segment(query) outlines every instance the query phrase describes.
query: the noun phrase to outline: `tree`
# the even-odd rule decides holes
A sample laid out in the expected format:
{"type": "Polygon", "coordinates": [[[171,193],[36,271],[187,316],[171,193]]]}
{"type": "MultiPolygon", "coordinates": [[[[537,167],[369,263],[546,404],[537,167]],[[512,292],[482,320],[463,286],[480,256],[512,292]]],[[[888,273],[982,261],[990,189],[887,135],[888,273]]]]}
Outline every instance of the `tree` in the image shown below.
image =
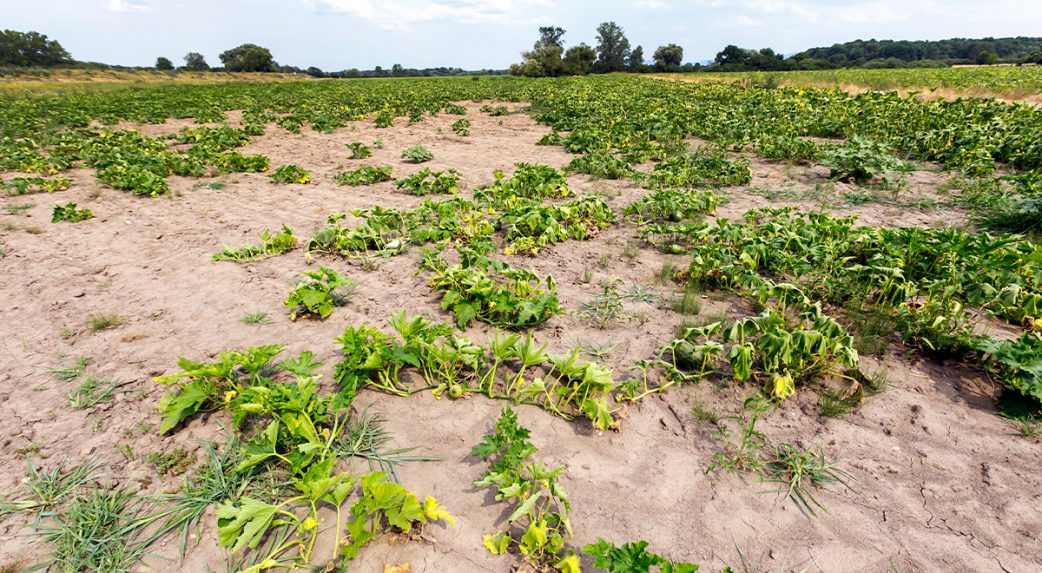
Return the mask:
{"type": "Polygon", "coordinates": [[[172,62],[168,58],[164,57],[158,57],[155,66],[156,70],[163,71],[169,71],[174,70],[174,66],[172,62]]]}
{"type": "Polygon", "coordinates": [[[184,60],[185,64],[183,69],[190,71],[209,71],[210,67],[207,63],[202,55],[198,53],[190,52],[184,56],[184,60]]]}
{"type": "Polygon", "coordinates": [[[591,47],[581,42],[579,45],[569,48],[564,55],[564,66],[567,73],[573,75],[581,75],[589,73],[596,59],[596,51],[591,47]]]}
{"type": "Polygon", "coordinates": [[[599,72],[606,73],[624,70],[630,55],[630,45],[628,40],[625,36],[623,28],[619,26],[614,22],[604,22],[597,27],[598,41],[596,50],[598,57],[595,67],[599,72]]]}
{"type": "Polygon", "coordinates": [[[397,77],[403,75],[403,66],[397,63],[392,66],[391,71],[391,75],[397,77]]]}
{"type": "Polygon", "coordinates": [[[510,67],[511,75],[520,75],[530,77],[556,77],[569,73],[562,58],[563,52],[563,44],[562,37],[565,32],[561,27],[539,27],[540,37],[534,44],[532,50],[522,52],[523,62],[519,64],[515,64],[510,67]]]}
{"type": "Polygon", "coordinates": [[[977,56],[975,60],[977,64],[982,65],[991,65],[996,64],[999,58],[997,54],[993,52],[989,51],[981,51],[977,56]]]}
{"type": "Polygon", "coordinates": [[[11,30],[3,30],[0,34],[0,65],[7,66],[54,66],[72,62],[71,55],[56,41],[48,40],[47,36],[34,31],[24,33],[11,30]]]}
{"type": "Polygon", "coordinates": [[[539,27],[540,38],[536,43],[536,47],[541,46],[555,46],[563,50],[563,42],[562,38],[566,31],[563,28],[551,26],[539,27]]]}
{"type": "Polygon", "coordinates": [[[629,57],[628,64],[628,68],[633,71],[641,71],[644,66],[644,55],[642,46],[638,46],[633,49],[629,57]]]}
{"type": "Polygon", "coordinates": [[[272,57],[270,50],[254,44],[244,44],[224,52],[219,57],[226,70],[232,72],[272,72],[276,70],[277,66],[272,57]]]}
{"type": "Polygon", "coordinates": [[[716,55],[715,60],[716,63],[721,66],[730,64],[734,65],[744,63],[746,56],[746,51],[734,45],[729,45],[716,55]]]}
{"type": "Polygon", "coordinates": [[[654,59],[656,68],[662,71],[667,71],[675,69],[681,65],[683,60],[683,48],[673,43],[658,47],[654,54],[654,59]]]}

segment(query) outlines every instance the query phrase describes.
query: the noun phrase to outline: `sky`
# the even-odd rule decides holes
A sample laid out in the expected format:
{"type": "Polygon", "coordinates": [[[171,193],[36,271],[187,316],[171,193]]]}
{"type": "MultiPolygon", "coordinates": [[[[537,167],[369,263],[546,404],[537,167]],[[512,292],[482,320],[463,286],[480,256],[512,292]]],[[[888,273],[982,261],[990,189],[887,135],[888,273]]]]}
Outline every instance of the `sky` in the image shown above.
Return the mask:
{"type": "Polygon", "coordinates": [[[305,68],[315,66],[327,71],[401,64],[406,68],[457,67],[468,69],[502,69],[520,60],[520,52],[532,46],[542,24],[564,27],[566,47],[583,42],[594,46],[596,25],[611,20],[623,27],[632,46],[642,45],[648,61],[659,45],[674,43],[682,45],[687,63],[709,60],[728,43],[750,48],[770,47],[785,54],[857,39],[940,39],[956,37],[1036,36],[1042,34],[1042,0],[566,0],[0,0],[0,28],[40,32],[58,41],[78,60],[132,66],[151,66],[160,55],[180,65],[186,52],[201,52],[211,65],[220,65],[218,54],[245,42],[269,47],[277,63],[305,68]]]}

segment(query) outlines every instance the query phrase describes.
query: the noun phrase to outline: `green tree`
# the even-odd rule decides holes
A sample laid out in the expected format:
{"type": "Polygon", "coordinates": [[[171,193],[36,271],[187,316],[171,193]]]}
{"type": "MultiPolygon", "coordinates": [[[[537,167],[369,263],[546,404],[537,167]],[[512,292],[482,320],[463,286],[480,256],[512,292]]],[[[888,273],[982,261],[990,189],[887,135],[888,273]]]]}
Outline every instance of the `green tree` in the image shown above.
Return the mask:
{"type": "Polygon", "coordinates": [[[158,57],[155,64],[155,69],[162,71],[169,71],[174,70],[174,66],[171,60],[165,57],[158,57]]]}
{"type": "Polygon", "coordinates": [[[628,68],[632,71],[642,71],[644,67],[644,55],[642,46],[639,45],[633,49],[629,57],[628,64],[628,68]]]}
{"type": "Polygon", "coordinates": [[[975,60],[977,64],[982,65],[992,65],[998,62],[998,56],[995,52],[989,51],[981,51],[977,56],[975,60]]]}
{"type": "Polygon", "coordinates": [[[562,49],[564,45],[562,40],[565,30],[560,27],[549,26],[539,27],[540,39],[537,41],[536,46],[542,45],[545,46],[555,46],[562,49]]]}
{"type": "Polygon", "coordinates": [[[244,44],[224,52],[219,57],[226,70],[233,72],[275,72],[278,66],[273,59],[270,50],[254,44],[244,44]]]}
{"type": "Polygon", "coordinates": [[[56,41],[48,40],[47,36],[34,31],[24,33],[11,30],[3,30],[0,34],[0,65],[7,66],[55,66],[72,62],[71,55],[56,41]]]}
{"type": "Polygon", "coordinates": [[[534,44],[532,50],[522,52],[523,62],[519,64],[515,64],[510,67],[511,75],[520,75],[530,77],[556,77],[568,73],[565,62],[562,58],[564,50],[562,37],[565,32],[561,27],[539,27],[540,37],[534,44]]]}
{"type": "Polygon", "coordinates": [[[676,44],[671,43],[664,46],[660,46],[654,53],[654,59],[656,68],[662,71],[669,71],[677,68],[682,64],[683,58],[683,48],[676,44]]]}
{"type": "Polygon", "coordinates": [[[210,67],[207,63],[202,55],[194,52],[190,52],[184,56],[184,60],[185,64],[183,68],[188,71],[209,71],[210,67]]]}
{"type": "Polygon", "coordinates": [[[591,46],[581,43],[570,48],[564,53],[564,65],[567,73],[573,75],[581,75],[589,73],[596,59],[596,51],[591,46]]]}
{"type": "Polygon", "coordinates": [[[606,73],[624,70],[630,55],[630,44],[624,33],[624,29],[612,21],[600,24],[597,29],[598,40],[596,49],[598,57],[594,68],[599,72],[606,73]]]}

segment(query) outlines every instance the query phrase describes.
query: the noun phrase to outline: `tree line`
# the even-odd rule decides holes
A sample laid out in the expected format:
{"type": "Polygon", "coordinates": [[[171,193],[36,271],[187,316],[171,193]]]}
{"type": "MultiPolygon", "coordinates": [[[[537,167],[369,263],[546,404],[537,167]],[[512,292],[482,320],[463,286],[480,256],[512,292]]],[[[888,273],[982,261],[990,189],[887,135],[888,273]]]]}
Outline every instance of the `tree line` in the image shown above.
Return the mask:
{"type": "Polygon", "coordinates": [[[566,32],[563,28],[552,26],[539,27],[539,36],[531,50],[522,52],[523,62],[511,65],[510,74],[532,77],[553,77],[591,73],[667,71],[683,71],[683,48],[676,44],[668,44],[657,48],[653,55],[654,66],[646,64],[643,47],[639,45],[632,49],[623,28],[611,20],[599,25],[596,30],[596,46],[592,47],[583,43],[565,49],[563,38],[566,32]]]}

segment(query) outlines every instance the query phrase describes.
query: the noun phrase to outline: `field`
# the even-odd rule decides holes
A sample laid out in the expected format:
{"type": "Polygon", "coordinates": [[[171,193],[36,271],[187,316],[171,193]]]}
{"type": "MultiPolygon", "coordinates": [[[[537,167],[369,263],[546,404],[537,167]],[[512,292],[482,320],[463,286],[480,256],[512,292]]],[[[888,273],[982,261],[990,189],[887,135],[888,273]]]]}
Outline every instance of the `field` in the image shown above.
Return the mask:
{"type": "Polygon", "coordinates": [[[73,85],[70,89],[0,88],[0,320],[5,326],[0,367],[0,571],[41,565],[55,571],[695,571],[1029,571],[1041,568],[1042,402],[1042,111],[1030,105],[985,99],[925,100],[884,93],[662,81],[630,75],[547,80],[508,78],[73,85]]]}
{"type": "Polygon", "coordinates": [[[1021,101],[1037,104],[1042,103],[1042,66],[985,66],[979,67],[966,67],[919,69],[849,69],[782,72],[704,73],[694,74],[666,74],[662,77],[694,81],[711,81],[734,82],[750,86],[763,85],[825,89],[839,88],[849,92],[874,91],[896,91],[904,95],[915,94],[925,98],[979,97],[1021,101]]]}

